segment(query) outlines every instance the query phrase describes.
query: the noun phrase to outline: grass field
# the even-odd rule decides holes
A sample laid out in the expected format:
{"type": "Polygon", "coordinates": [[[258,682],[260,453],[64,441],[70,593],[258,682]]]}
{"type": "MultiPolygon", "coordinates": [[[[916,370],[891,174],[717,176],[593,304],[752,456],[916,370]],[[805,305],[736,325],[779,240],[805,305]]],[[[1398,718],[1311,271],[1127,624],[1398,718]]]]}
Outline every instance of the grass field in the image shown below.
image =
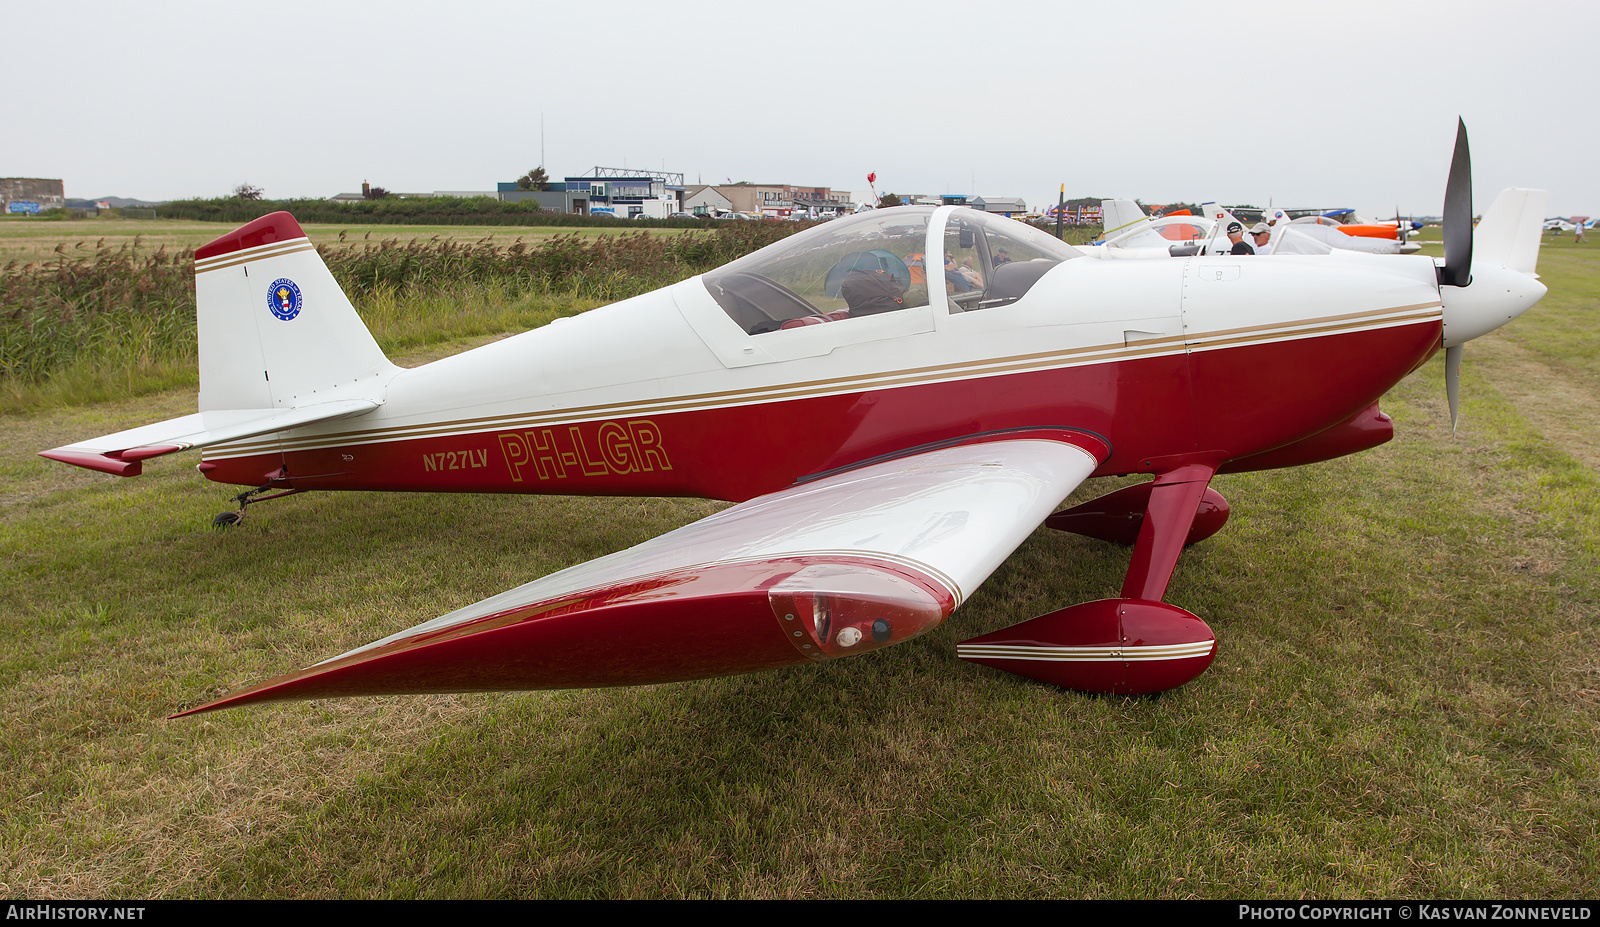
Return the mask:
{"type": "MultiPolygon", "coordinates": [[[[137,246],[152,250],[164,246],[170,251],[195,248],[233,230],[233,226],[223,223],[160,219],[93,218],[74,220],[48,220],[31,217],[0,217],[0,268],[12,261],[23,263],[50,261],[60,246],[70,253],[92,252],[99,247],[137,246]]],[[[301,227],[316,244],[329,244],[341,241],[430,240],[435,238],[462,241],[490,240],[508,245],[520,240],[531,245],[557,235],[601,236],[641,231],[626,225],[599,227],[551,227],[529,228],[511,226],[345,225],[307,223],[301,227]]],[[[650,228],[651,234],[679,234],[687,229],[669,228],[650,228]]]]}
{"type": "MultiPolygon", "coordinates": [[[[170,722],[165,715],[229,689],[314,662],[535,577],[641,541],[716,510],[717,504],[686,500],[310,493],[255,510],[246,528],[219,534],[208,527],[229,492],[193,473],[197,455],[149,460],[143,477],[124,481],[40,460],[34,451],[193,410],[192,389],[7,417],[0,459],[0,676],[5,774],[0,780],[0,896],[43,898],[110,897],[1593,897],[1600,865],[1600,251],[1557,239],[1540,256],[1550,295],[1526,317],[1467,347],[1460,432],[1450,432],[1439,357],[1395,388],[1382,405],[1396,421],[1396,440],[1364,454],[1300,469],[1219,477],[1234,514],[1221,534],[1185,552],[1167,598],[1210,622],[1221,640],[1216,664],[1193,684],[1157,697],[1129,699],[1070,694],[957,660],[954,643],[1066,605],[1116,594],[1129,556],[1125,549],[1040,528],[941,629],[864,658],[756,675],[632,689],[328,701],[250,708],[170,722]]],[[[410,364],[467,346],[463,341],[398,358],[410,364]]],[[[1079,502],[1117,484],[1095,479],[1073,496],[1079,502]]]]}

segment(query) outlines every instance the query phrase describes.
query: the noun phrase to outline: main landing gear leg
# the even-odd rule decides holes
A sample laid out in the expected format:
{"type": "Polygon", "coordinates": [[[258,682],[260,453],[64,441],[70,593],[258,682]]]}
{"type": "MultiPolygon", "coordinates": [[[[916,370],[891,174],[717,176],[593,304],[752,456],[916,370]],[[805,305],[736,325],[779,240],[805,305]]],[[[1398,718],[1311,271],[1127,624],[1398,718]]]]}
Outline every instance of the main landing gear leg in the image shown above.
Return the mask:
{"type": "MultiPolygon", "coordinates": [[[[1215,657],[1215,636],[1199,617],[1162,601],[1183,546],[1198,534],[1197,515],[1216,494],[1208,485],[1216,467],[1193,463],[1159,475],[1155,481],[1126,489],[1061,514],[1067,516],[1126,493],[1123,499],[1148,497],[1138,526],[1133,555],[1119,598],[1082,603],[958,644],[959,657],[1070,689],[1122,695],[1155,693],[1182,685],[1206,670],[1215,657]]],[[[1127,537],[1133,518],[1102,505],[1092,515],[1118,527],[1116,531],[1082,531],[1097,536],[1127,537]]],[[[1208,536],[1226,520],[1227,504],[1222,500],[1220,521],[1200,536],[1208,536]]]]}
{"type": "Polygon", "coordinates": [[[249,505],[281,498],[302,492],[303,489],[295,488],[273,492],[278,483],[269,483],[260,487],[242,492],[233,497],[239,508],[235,511],[227,511],[217,514],[212,521],[212,527],[222,529],[237,526],[243,523],[249,505]]]}

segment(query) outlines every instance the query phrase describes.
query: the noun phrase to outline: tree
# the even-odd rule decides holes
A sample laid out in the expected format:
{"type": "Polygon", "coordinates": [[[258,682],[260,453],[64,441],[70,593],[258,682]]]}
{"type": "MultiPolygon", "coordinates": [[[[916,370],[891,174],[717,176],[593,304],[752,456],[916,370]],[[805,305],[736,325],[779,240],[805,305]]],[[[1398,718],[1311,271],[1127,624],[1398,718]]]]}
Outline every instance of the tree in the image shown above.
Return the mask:
{"type": "Polygon", "coordinates": [[[543,192],[549,190],[549,178],[544,168],[540,166],[535,168],[517,180],[517,185],[520,190],[533,190],[543,192]]]}
{"type": "Polygon", "coordinates": [[[244,200],[258,200],[262,198],[264,191],[260,188],[248,183],[242,183],[234,188],[233,195],[238,198],[244,200]]]}
{"type": "Polygon", "coordinates": [[[886,193],[879,198],[878,204],[878,208],[890,208],[902,205],[902,201],[900,197],[891,193],[886,193]]]}
{"type": "Polygon", "coordinates": [[[363,196],[368,199],[381,199],[390,195],[388,190],[381,187],[373,186],[371,187],[366,187],[363,192],[363,196]]]}

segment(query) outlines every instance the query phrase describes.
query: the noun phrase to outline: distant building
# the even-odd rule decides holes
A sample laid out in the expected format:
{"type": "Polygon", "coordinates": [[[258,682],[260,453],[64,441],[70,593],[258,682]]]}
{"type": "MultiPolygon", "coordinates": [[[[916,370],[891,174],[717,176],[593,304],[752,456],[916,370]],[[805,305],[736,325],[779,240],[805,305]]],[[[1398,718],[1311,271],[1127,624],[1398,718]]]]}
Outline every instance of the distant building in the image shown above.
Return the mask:
{"type": "Polygon", "coordinates": [[[771,215],[775,218],[787,216],[793,209],[792,197],[786,194],[787,186],[779,184],[760,184],[745,182],[719,184],[716,191],[729,200],[735,212],[756,215],[771,215]]]}
{"type": "Polygon", "coordinates": [[[62,179],[18,178],[0,178],[0,210],[9,213],[32,213],[65,206],[64,188],[62,179]]]}
{"type": "Polygon", "coordinates": [[[826,187],[790,187],[795,211],[810,217],[834,216],[850,212],[856,206],[848,193],[837,193],[826,187]]]}
{"type": "Polygon", "coordinates": [[[855,208],[849,194],[837,193],[826,187],[808,187],[785,184],[758,184],[741,182],[719,185],[715,189],[732,204],[733,211],[760,215],[766,218],[787,218],[797,212],[812,215],[837,215],[855,208]]]}
{"type": "Polygon", "coordinates": [[[683,189],[681,174],[624,173],[622,169],[595,167],[590,176],[564,177],[564,191],[582,195],[574,200],[574,211],[595,215],[612,215],[622,219],[642,214],[662,218],[678,209],[678,195],[683,189]],[[669,179],[677,179],[676,190],[669,188],[669,179]]]}
{"type": "Polygon", "coordinates": [[[714,186],[701,184],[686,186],[682,210],[698,216],[707,215],[716,215],[735,211],[732,202],[714,186]]]}
{"type": "Polygon", "coordinates": [[[989,213],[1010,217],[1023,215],[1027,213],[1027,209],[1025,201],[1019,198],[987,197],[972,197],[967,203],[970,207],[989,213]]]}
{"type": "Polygon", "coordinates": [[[626,218],[642,215],[654,218],[665,218],[669,213],[682,211],[682,197],[685,191],[682,173],[650,172],[596,166],[587,176],[567,176],[562,181],[549,183],[546,191],[521,190],[515,182],[500,182],[497,195],[502,201],[513,202],[532,200],[540,204],[541,209],[587,215],[609,215],[626,218]]]}
{"type": "Polygon", "coordinates": [[[741,182],[716,185],[683,183],[684,174],[597,167],[587,175],[565,177],[562,181],[550,183],[547,191],[520,190],[514,182],[499,183],[498,197],[503,201],[535,200],[545,209],[582,214],[608,214],[623,218],[638,216],[662,217],[680,211],[711,216],[735,212],[777,219],[798,215],[814,217],[833,216],[851,212],[856,205],[852,194],[821,187],[741,182]]]}
{"type": "MultiPolygon", "coordinates": [[[[385,196],[400,198],[423,198],[446,197],[471,198],[484,197],[496,197],[495,191],[443,191],[437,190],[430,192],[387,192],[385,196]]],[[[349,203],[361,202],[370,199],[371,185],[364,181],[360,193],[349,192],[341,193],[329,198],[332,202],[349,203]]]]}
{"type": "Polygon", "coordinates": [[[563,183],[550,183],[547,191],[523,190],[514,182],[499,182],[496,197],[503,202],[535,202],[541,210],[564,213],[583,212],[574,206],[574,202],[583,198],[580,194],[567,192],[563,183]]]}

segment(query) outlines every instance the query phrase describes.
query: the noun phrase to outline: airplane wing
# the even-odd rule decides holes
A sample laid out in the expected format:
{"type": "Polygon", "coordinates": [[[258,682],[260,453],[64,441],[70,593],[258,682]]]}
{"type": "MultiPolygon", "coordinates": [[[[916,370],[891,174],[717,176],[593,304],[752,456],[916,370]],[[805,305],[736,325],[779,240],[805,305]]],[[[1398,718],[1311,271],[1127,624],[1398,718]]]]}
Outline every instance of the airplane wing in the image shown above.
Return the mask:
{"type": "Polygon", "coordinates": [[[983,443],[936,449],[820,477],[740,504],[638,546],[561,571],[320,663],[191,709],[183,714],[264,701],[358,695],[586,687],[657,683],[752,671],[857,654],[904,640],[938,625],[1110,454],[1104,442],[1085,432],[1051,429],[983,443]]]}
{"type": "Polygon", "coordinates": [[[123,476],[138,476],[142,470],[142,460],[209,444],[246,438],[327,420],[362,414],[378,407],[378,401],[353,399],[314,404],[288,409],[211,410],[148,425],[40,452],[39,456],[95,470],[123,476]]]}

